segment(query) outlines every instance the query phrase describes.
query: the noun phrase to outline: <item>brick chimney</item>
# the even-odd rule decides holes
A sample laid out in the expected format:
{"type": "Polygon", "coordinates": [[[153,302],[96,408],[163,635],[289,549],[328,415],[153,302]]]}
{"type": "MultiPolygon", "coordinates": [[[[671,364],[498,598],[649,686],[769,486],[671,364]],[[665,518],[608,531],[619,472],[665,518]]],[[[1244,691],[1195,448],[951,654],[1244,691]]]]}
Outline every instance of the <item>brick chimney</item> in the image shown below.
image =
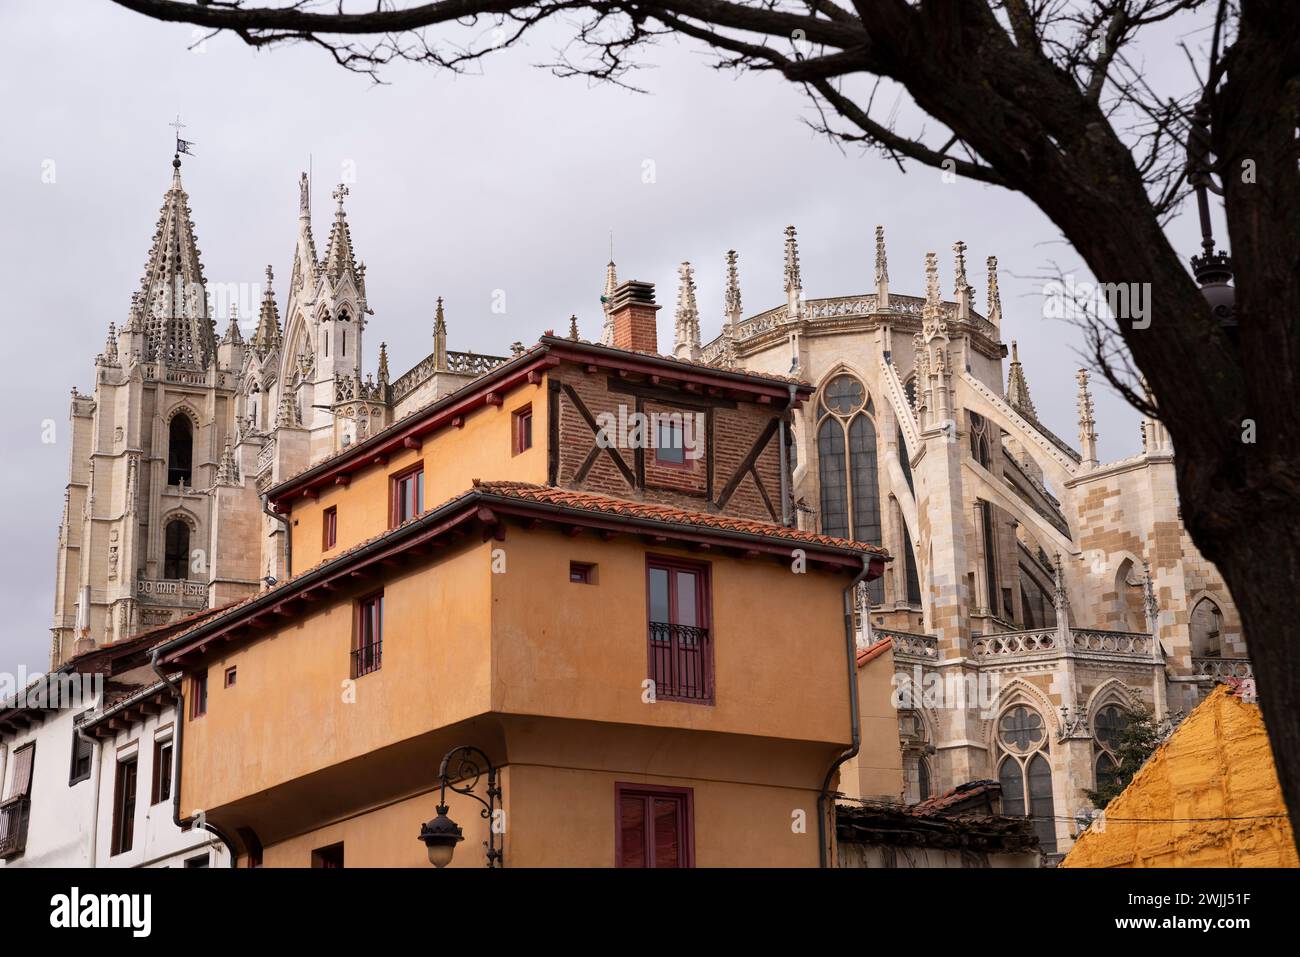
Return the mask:
{"type": "Polygon", "coordinates": [[[660,307],[655,302],[655,289],[653,283],[634,280],[628,280],[615,287],[611,305],[611,316],[613,327],[613,346],[622,349],[658,354],[656,314],[660,307]]]}

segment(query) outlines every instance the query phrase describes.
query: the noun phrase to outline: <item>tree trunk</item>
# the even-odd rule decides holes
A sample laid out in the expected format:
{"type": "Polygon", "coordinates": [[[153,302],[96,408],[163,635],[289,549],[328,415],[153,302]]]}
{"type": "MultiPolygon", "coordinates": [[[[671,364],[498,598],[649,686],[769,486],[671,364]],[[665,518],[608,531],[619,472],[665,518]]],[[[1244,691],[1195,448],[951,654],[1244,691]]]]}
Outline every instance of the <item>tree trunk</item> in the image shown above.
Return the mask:
{"type": "MultiPolygon", "coordinates": [[[[1287,805],[1294,835],[1300,835],[1296,811],[1300,804],[1300,750],[1300,671],[1297,667],[1300,625],[1300,500],[1292,499],[1288,510],[1280,511],[1271,505],[1262,507],[1251,524],[1222,542],[1209,543],[1202,549],[1227,580],[1242,620],[1256,685],[1278,776],[1287,805]]],[[[1269,503],[1277,497],[1265,488],[1257,497],[1269,503]]]]}

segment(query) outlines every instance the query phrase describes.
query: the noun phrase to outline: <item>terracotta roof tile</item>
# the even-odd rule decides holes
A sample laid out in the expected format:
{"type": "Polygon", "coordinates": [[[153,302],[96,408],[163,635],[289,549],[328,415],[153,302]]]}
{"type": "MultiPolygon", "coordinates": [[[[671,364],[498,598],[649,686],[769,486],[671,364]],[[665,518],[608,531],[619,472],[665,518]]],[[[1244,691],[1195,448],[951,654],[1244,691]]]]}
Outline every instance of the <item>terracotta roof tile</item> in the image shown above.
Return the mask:
{"type": "Polygon", "coordinates": [[[907,807],[907,813],[924,816],[930,814],[942,813],[946,809],[986,795],[991,799],[1000,796],[1002,786],[995,780],[976,780],[961,784],[941,794],[907,807]]]}
{"type": "Polygon", "coordinates": [[[886,650],[892,646],[892,639],[887,637],[877,641],[868,647],[858,651],[856,661],[858,667],[863,667],[868,663],[880,657],[886,650]]]}
{"type": "Polygon", "coordinates": [[[681,365],[688,368],[711,372],[740,374],[744,376],[812,388],[812,384],[801,378],[775,373],[745,369],[729,369],[700,360],[694,360],[642,350],[635,350],[611,346],[584,339],[573,340],[566,337],[555,337],[547,335],[543,338],[555,338],[560,342],[615,351],[681,365]]]}
{"type": "Polygon", "coordinates": [[[866,552],[884,557],[888,554],[883,548],[867,543],[818,534],[773,523],[694,511],[660,503],[636,502],[599,494],[520,482],[499,482],[475,480],[474,487],[480,491],[504,497],[600,513],[778,538],[815,545],[866,552]]]}
{"type": "MultiPolygon", "coordinates": [[[[176,643],[214,618],[224,617],[273,593],[286,590],[303,578],[327,566],[344,564],[356,553],[384,539],[395,536],[408,527],[423,522],[433,513],[439,512],[473,496],[487,496],[551,505],[599,514],[607,514],[707,529],[736,532],[866,553],[889,560],[888,552],[879,546],[812,533],[771,523],[691,511],[663,504],[634,502],[597,494],[520,482],[475,480],[472,488],[415,517],[392,529],[388,529],[350,547],[330,558],[241,601],[203,613],[182,632],[170,632],[159,645],[176,643]]],[[[182,622],[176,622],[167,627],[173,628],[182,622]]]]}

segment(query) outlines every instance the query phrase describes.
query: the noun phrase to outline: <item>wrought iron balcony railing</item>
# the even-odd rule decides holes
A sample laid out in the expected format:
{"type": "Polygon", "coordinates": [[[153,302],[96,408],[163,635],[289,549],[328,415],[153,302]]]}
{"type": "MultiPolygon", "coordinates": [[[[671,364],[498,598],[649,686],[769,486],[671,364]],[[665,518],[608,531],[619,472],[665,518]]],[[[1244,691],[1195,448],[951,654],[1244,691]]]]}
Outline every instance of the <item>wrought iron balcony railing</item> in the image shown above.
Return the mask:
{"type": "Polygon", "coordinates": [[[351,652],[352,664],[352,676],[356,678],[377,670],[382,666],[382,640],[363,645],[351,652]]]}
{"type": "Polygon", "coordinates": [[[711,654],[708,628],[661,622],[649,622],[650,676],[653,681],[656,698],[708,701],[712,698],[711,654]]]}

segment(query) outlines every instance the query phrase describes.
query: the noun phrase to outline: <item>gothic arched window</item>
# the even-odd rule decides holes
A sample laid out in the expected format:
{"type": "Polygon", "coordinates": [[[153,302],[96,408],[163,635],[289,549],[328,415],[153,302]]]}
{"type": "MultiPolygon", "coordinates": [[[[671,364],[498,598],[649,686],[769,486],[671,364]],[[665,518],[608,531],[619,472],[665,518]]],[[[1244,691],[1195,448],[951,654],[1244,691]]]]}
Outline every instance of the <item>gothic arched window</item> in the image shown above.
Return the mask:
{"type": "Polygon", "coordinates": [[[987,469],[991,468],[992,462],[992,448],[988,421],[975,412],[968,411],[970,426],[970,440],[972,456],[980,465],[987,469]]]}
{"type": "Polygon", "coordinates": [[[1222,657],[1222,615],[1217,605],[1208,598],[1202,598],[1193,609],[1189,621],[1189,627],[1191,643],[1191,653],[1193,657],[1222,657]]]}
{"type": "Polygon", "coordinates": [[[1145,632],[1147,628],[1144,604],[1143,581],[1139,578],[1136,566],[1132,559],[1125,558],[1118,567],[1115,579],[1115,617],[1119,619],[1120,629],[1132,632],[1145,632]]]}
{"type": "Polygon", "coordinates": [[[178,414],[173,417],[169,427],[168,458],[168,485],[192,484],[192,453],[193,441],[192,428],[188,417],[183,414],[178,414]]]}
{"type": "Polygon", "coordinates": [[[1096,786],[1099,790],[1107,786],[1112,780],[1119,767],[1118,752],[1121,737],[1130,720],[1129,714],[1119,706],[1111,704],[1104,707],[1097,713],[1093,721],[1095,760],[1096,786]]]}
{"type": "Polygon", "coordinates": [[[1051,767],[1048,758],[1048,735],[1042,716],[1026,705],[1016,705],[1003,713],[998,722],[997,744],[1004,755],[998,769],[998,778],[1001,785],[1003,813],[1010,816],[1026,816],[1031,818],[1043,850],[1049,854],[1056,851],[1056,835],[1051,767]]]}
{"type": "Polygon", "coordinates": [[[174,519],[165,527],[165,545],[163,578],[173,580],[184,580],[188,578],[190,531],[188,524],[180,519],[174,519]]]}
{"type": "MultiPolygon", "coordinates": [[[[876,544],[881,543],[881,524],[876,435],[875,425],[871,417],[873,406],[862,383],[851,375],[841,374],[832,379],[823,392],[820,403],[817,442],[819,459],[820,523],[823,534],[876,544]]],[[[868,593],[871,602],[876,605],[884,600],[882,579],[869,582],[868,593]]]]}

